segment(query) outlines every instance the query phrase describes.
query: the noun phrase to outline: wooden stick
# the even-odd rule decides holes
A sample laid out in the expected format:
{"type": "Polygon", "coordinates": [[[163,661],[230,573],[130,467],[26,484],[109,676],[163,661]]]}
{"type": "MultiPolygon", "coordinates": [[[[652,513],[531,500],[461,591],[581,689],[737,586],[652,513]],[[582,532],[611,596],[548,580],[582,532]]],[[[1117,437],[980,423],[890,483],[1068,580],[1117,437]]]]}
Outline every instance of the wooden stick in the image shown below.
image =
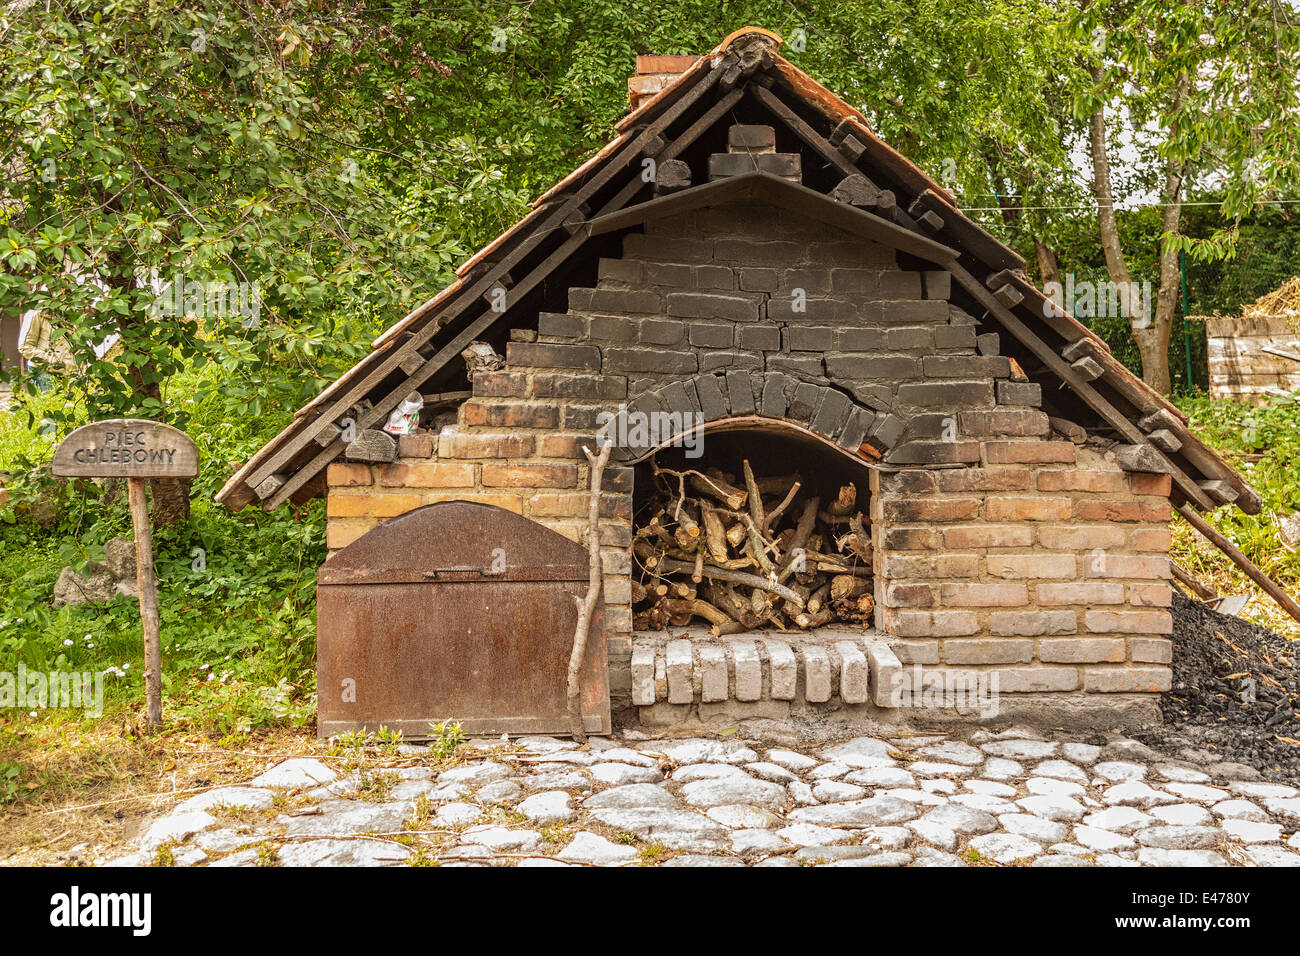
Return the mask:
{"type": "Polygon", "coordinates": [[[1300,606],[1275,582],[1265,574],[1225,537],[1205,521],[1190,504],[1184,503],[1177,508],[1192,527],[1229,557],[1239,568],[1268,594],[1295,620],[1300,621],[1300,606]]]}
{"type": "Polygon", "coordinates": [[[145,489],[147,478],[129,477],[128,482],[129,502],[135,539],[137,566],[137,587],[143,634],[146,702],[146,721],[149,729],[156,729],[162,724],[161,691],[161,661],[157,596],[153,557],[152,536],[145,489]]]}
{"type": "Polygon", "coordinates": [[[1197,578],[1177,563],[1171,560],[1170,567],[1173,577],[1185,586],[1201,601],[1206,601],[1219,597],[1217,590],[1207,583],[1197,578]]]}
{"type": "Polygon", "coordinates": [[[613,444],[602,444],[599,454],[594,454],[584,445],[583,450],[590,465],[590,498],[588,518],[589,583],[585,598],[573,597],[578,611],[574,640],[568,667],[567,692],[568,710],[572,737],[581,744],[586,742],[586,733],[582,718],[581,674],[591,622],[601,590],[602,570],[600,553],[599,510],[603,473],[611,454],[613,444]]]}
{"type": "MultiPolygon", "coordinates": [[[[794,601],[802,605],[799,595],[788,587],[755,574],[719,568],[706,564],[702,569],[702,577],[709,579],[730,582],[773,593],[785,599],[794,601]]],[[[695,565],[680,561],[666,558],[661,561],[662,570],[693,573],[695,565]]]]}

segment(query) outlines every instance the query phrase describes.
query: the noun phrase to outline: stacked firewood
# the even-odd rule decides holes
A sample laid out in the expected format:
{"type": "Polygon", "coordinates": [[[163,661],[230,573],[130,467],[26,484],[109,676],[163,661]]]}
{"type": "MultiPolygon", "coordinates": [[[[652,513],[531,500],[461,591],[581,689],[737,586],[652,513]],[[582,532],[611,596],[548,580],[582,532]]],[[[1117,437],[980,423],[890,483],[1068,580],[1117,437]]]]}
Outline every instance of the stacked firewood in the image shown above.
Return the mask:
{"type": "Polygon", "coordinates": [[[804,630],[840,621],[866,626],[874,606],[869,517],[862,511],[866,497],[853,482],[840,486],[832,501],[807,493],[801,475],[755,478],[748,460],[743,461],[740,477],[717,469],[674,471],[652,462],[656,491],[654,500],[640,510],[633,546],[637,572],[633,585],[634,627],[639,630],[657,630],[702,621],[717,635],[757,629],[804,630]]]}

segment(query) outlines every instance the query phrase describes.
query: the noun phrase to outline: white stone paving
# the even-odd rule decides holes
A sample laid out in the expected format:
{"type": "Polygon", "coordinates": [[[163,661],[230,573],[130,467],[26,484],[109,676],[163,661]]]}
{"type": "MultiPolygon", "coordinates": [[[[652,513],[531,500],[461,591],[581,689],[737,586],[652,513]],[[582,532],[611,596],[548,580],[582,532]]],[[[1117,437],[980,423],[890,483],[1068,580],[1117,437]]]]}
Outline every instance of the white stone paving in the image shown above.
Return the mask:
{"type": "Polygon", "coordinates": [[[238,786],[227,785],[191,795],[145,825],[130,852],[100,859],[100,865],[253,866],[387,866],[438,863],[451,866],[639,866],[648,865],[863,866],[1300,866],[1300,789],[1252,778],[1248,768],[1186,763],[1122,738],[1104,744],[1064,740],[1026,727],[997,732],[859,737],[825,744],[768,746],[760,739],[594,739],[584,748],[560,738],[534,737],[463,748],[455,761],[438,764],[422,746],[408,746],[366,775],[332,766],[330,758],[291,758],[238,786]],[[388,778],[384,787],[359,787],[382,774],[388,778]]]}

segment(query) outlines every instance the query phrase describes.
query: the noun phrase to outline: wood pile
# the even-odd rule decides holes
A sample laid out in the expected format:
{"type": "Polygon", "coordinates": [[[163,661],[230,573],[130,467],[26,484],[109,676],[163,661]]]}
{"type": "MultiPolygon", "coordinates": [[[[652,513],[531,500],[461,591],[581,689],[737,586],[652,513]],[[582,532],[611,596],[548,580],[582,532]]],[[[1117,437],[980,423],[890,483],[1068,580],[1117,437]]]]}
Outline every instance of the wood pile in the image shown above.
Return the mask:
{"type": "Polygon", "coordinates": [[[757,629],[804,630],[839,622],[868,626],[874,605],[869,515],[865,511],[866,494],[851,482],[839,487],[832,501],[809,494],[800,475],[756,478],[746,458],[739,476],[718,470],[671,470],[652,460],[655,494],[648,506],[640,509],[633,545],[637,574],[633,582],[634,628],[655,631],[703,620],[715,636],[757,629]]]}

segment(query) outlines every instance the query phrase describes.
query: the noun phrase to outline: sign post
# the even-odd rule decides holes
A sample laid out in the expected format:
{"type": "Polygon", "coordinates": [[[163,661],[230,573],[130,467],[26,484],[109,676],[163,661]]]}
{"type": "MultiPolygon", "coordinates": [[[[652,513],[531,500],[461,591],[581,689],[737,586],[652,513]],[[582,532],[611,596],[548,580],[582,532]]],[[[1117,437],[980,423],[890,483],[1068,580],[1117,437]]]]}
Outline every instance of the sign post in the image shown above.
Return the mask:
{"type": "Polygon", "coordinates": [[[151,526],[147,508],[146,483],[149,478],[192,478],[198,474],[198,455],[193,440],[177,429],[151,420],[117,419],[92,423],[75,430],[57,447],[52,466],[53,475],[69,477],[118,477],[127,479],[136,550],[137,584],[144,645],[145,683],[148,727],[155,728],[161,724],[161,658],[157,593],[154,570],[151,526]]]}

